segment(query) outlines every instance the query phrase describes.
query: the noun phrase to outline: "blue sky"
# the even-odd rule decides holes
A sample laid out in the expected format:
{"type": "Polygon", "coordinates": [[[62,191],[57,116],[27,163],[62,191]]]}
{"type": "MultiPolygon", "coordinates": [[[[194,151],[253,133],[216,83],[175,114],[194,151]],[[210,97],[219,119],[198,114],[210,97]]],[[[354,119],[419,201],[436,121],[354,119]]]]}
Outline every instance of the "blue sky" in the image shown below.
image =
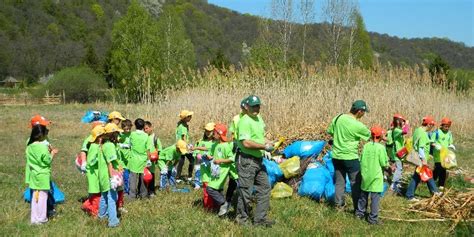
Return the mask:
{"type": "MultiPolygon", "coordinates": [[[[359,7],[366,24],[367,30],[380,33],[384,33],[397,36],[403,38],[418,38],[429,37],[448,38],[454,41],[463,42],[467,45],[473,47],[474,45],[474,0],[359,0],[359,7]]],[[[208,0],[209,3],[234,10],[243,13],[248,13],[254,15],[269,16],[269,12],[271,0],[208,0]]],[[[317,22],[321,21],[321,16],[320,12],[321,6],[327,0],[316,0],[318,15],[317,22]]]]}

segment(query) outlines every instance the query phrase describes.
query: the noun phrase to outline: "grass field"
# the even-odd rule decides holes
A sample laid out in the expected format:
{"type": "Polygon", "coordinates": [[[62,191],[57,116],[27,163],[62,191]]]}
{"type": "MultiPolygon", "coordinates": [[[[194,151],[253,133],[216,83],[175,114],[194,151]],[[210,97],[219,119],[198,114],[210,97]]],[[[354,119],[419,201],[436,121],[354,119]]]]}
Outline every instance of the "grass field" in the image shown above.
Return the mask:
{"type": "MultiPolygon", "coordinates": [[[[74,155],[80,147],[82,139],[87,135],[88,125],[77,123],[86,109],[94,107],[108,110],[119,109],[131,115],[138,112],[136,107],[105,105],[78,105],[72,104],[57,106],[2,107],[1,119],[4,125],[0,129],[2,135],[0,139],[3,148],[0,157],[1,200],[0,225],[3,235],[67,236],[74,235],[174,235],[178,236],[189,235],[215,235],[222,236],[261,235],[265,236],[272,235],[282,236],[307,235],[445,235],[450,222],[436,222],[405,223],[386,221],[381,226],[370,226],[356,219],[348,212],[338,212],[327,205],[318,203],[308,199],[295,196],[290,199],[272,200],[270,216],[279,223],[271,229],[238,226],[230,219],[220,219],[213,214],[205,212],[200,205],[201,191],[186,193],[160,193],[154,198],[125,204],[129,212],[122,216],[120,228],[106,229],[106,223],[90,218],[81,211],[79,199],[86,195],[86,178],[77,172],[73,164],[74,155]],[[40,113],[51,119],[54,123],[51,127],[50,138],[52,144],[60,149],[60,153],[53,163],[53,177],[66,195],[66,202],[58,206],[58,215],[46,225],[35,227],[29,226],[29,206],[21,200],[21,195],[25,187],[23,180],[25,140],[29,134],[28,121],[34,113],[40,113]]],[[[402,197],[386,196],[382,201],[382,216],[406,218],[415,218],[418,216],[400,211],[409,204],[402,197]]],[[[465,169],[471,169],[473,165],[472,157],[474,141],[469,140],[459,144],[459,161],[465,169]]],[[[456,230],[458,235],[471,235],[473,230],[472,223],[462,223],[456,230]]],[[[165,144],[170,144],[172,133],[162,137],[165,144]]],[[[427,189],[423,186],[418,191],[418,195],[427,196],[427,189]]],[[[461,180],[450,184],[460,188],[464,185],[461,180]]]]}
{"type": "MultiPolygon", "coordinates": [[[[425,74],[419,74],[417,70],[383,68],[369,73],[355,70],[348,75],[329,70],[321,71],[316,67],[308,68],[305,75],[292,72],[283,74],[261,71],[226,72],[225,76],[212,70],[204,72],[192,80],[201,81],[202,85],[170,90],[162,93],[155,104],[146,105],[109,103],[87,104],[74,104],[51,106],[23,106],[1,107],[0,143],[2,148],[0,155],[0,235],[70,236],[83,235],[122,235],[133,236],[146,235],[239,236],[246,235],[257,236],[372,235],[402,236],[406,235],[427,236],[449,235],[450,222],[434,222],[428,221],[415,223],[397,222],[386,220],[381,226],[371,226],[355,218],[347,211],[340,213],[327,205],[294,195],[291,199],[271,200],[270,217],[278,222],[272,229],[238,226],[230,219],[220,219],[215,215],[204,211],[200,204],[202,192],[180,193],[159,193],[155,198],[124,204],[130,212],[123,215],[120,227],[109,230],[104,222],[90,218],[81,211],[79,199],[87,195],[86,177],[76,171],[73,159],[90,129],[89,125],[78,122],[86,110],[91,108],[107,111],[118,110],[131,120],[140,117],[149,120],[155,125],[155,131],[165,145],[171,145],[179,111],[186,108],[195,112],[189,128],[194,141],[202,135],[202,125],[211,121],[228,123],[239,110],[238,104],[242,97],[255,93],[263,99],[262,114],[266,122],[269,139],[280,135],[294,136],[302,132],[311,135],[323,132],[331,118],[341,112],[347,112],[353,100],[361,98],[367,101],[371,111],[361,121],[368,125],[379,124],[387,126],[393,113],[403,113],[416,127],[424,115],[431,114],[438,120],[447,114],[455,121],[452,128],[458,150],[458,162],[464,170],[473,171],[474,167],[474,100],[471,93],[460,95],[432,86],[425,74]],[[57,207],[58,215],[46,225],[34,227],[29,225],[29,207],[21,198],[24,188],[24,157],[25,143],[29,134],[28,121],[34,114],[40,114],[53,121],[49,137],[51,143],[60,150],[52,165],[52,177],[66,195],[66,202],[57,207]],[[261,78],[254,84],[253,78],[261,78]],[[297,84],[289,78],[297,78],[297,84]]],[[[382,199],[381,216],[412,219],[420,216],[403,211],[409,205],[405,199],[389,195],[382,199]]],[[[474,231],[474,223],[460,223],[453,234],[470,237],[474,231]]],[[[451,178],[448,186],[460,190],[473,185],[465,183],[461,176],[451,178]]],[[[426,186],[422,184],[416,194],[426,198],[428,194],[426,186]]]]}

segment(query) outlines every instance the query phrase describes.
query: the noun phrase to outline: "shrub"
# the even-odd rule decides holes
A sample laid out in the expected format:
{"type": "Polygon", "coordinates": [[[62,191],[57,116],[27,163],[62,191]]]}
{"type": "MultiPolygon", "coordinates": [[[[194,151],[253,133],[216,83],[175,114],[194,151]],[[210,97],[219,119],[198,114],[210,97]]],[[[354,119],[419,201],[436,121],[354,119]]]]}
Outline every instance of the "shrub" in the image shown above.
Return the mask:
{"type": "Polygon", "coordinates": [[[96,74],[93,70],[88,67],[73,67],[69,68],[66,68],[56,73],[52,79],[46,84],[45,89],[49,91],[49,94],[61,95],[64,90],[66,101],[69,102],[73,101],[78,102],[93,102],[100,99],[105,98],[105,91],[108,87],[106,80],[100,76],[96,74]]]}

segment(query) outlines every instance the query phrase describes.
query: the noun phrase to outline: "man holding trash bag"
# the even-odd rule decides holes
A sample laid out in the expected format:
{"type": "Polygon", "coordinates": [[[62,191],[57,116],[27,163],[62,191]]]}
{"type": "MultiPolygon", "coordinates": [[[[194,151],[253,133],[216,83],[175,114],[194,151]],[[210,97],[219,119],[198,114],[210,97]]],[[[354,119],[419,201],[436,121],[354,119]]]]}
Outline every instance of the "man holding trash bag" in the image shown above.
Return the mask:
{"type": "Polygon", "coordinates": [[[334,169],[335,167],[335,184],[336,188],[335,203],[336,207],[341,208],[345,206],[344,195],[346,173],[349,177],[351,188],[351,194],[355,211],[357,208],[357,204],[360,194],[360,183],[361,185],[359,154],[358,150],[360,139],[367,141],[371,135],[370,130],[358,120],[363,117],[365,113],[369,111],[366,102],[362,100],[356,100],[351,107],[350,113],[346,114],[340,114],[333,119],[327,131],[333,138],[333,152],[332,150],[334,169]]]}
{"type": "Polygon", "coordinates": [[[268,219],[267,215],[270,205],[270,199],[271,187],[268,180],[267,173],[263,164],[264,151],[270,152],[274,150],[273,144],[265,143],[265,124],[261,116],[259,115],[261,102],[259,97],[253,95],[248,97],[246,106],[247,112],[240,120],[237,129],[239,135],[237,143],[240,151],[237,167],[239,176],[238,181],[239,198],[238,201],[236,222],[242,225],[247,225],[251,223],[249,222],[251,198],[254,185],[255,185],[257,203],[254,218],[254,225],[261,225],[267,227],[273,226],[274,221],[268,219]]]}

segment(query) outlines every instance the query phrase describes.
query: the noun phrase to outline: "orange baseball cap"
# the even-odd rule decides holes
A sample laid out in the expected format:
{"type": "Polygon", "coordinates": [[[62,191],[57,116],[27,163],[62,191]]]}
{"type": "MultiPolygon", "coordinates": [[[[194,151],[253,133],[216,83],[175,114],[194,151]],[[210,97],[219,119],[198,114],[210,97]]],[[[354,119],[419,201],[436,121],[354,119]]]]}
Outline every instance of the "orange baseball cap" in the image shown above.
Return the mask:
{"type": "Polygon", "coordinates": [[[219,136],[220,140],[226,142],[228,141],[227,134],[227,129],[226,125],[222,124],[216,124],[214,130],[214,134],[217,134],[219,136]]]}
{"type": "Polygon", "coordinates": [[[44,117],[40,115],[36,115],[32,117],[30,123],[31,121],[30,127],[33,127],[35,125],[40,125],[47,126],[51,124],[51,122],[49,121],[44,117]]]}
{"type": "Polygon", "coordinates": [[[381,137],[384,133],[384,132],[383,128],[378,125],[373,125],[375,126],[372,126],[370,130],[371,132],[372,137],[381,137]]]}
{"type": "Polygon", "coordinates": [[[430,116],[425,116],[422,121],[422,125],[435,125],[435,123],[434,119],[430,116]]]}
{"type": "Polygon", "coordinates": [[[398,114],[394,114],[393,118],[403,119],[401,120],[405,121],[407,120],[402,116],[402,115],[397,113],[398,114]]]}
{"type": "Polygon", "coordinates": [[[441,125],[451,125],[452,123],[452,122],[449,118],[445,117],[446,118],[442,118],[441,123],[441,125]]]}

